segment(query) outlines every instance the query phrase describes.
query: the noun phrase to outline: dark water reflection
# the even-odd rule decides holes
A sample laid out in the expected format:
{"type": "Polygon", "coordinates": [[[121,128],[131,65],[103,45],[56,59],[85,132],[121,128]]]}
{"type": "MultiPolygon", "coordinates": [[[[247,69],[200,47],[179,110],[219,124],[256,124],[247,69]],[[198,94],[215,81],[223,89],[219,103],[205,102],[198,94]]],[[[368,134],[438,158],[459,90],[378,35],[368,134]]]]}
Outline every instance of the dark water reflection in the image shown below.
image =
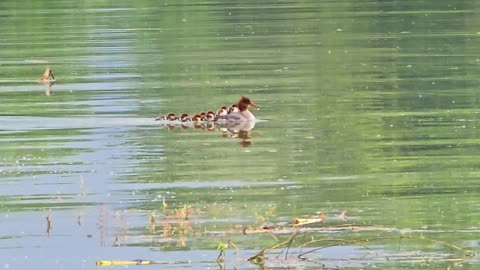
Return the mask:
{"type": "MultiPolygon", "coordinates": [[[[23,3],[8,0],[0,2],[0,28],[3,37],[0,52],[0,201],[0,244],[4,268],[92,268],[96,260],[120,259],[191,260],[194,268],[216,267],[217,243],[233,240],[242,252],[236,255],[229,248],[227,268],[256,268],[244,259],[278,242],[270,235],[226,234],[246,227],[254,229],[266,223],[289,225],[295,218],[327,213],[326,227],[342,224],[337,215],[347,209],[350,222],[363,226],[376,225],[394,229],[391,235],[382,230],[363,233],[326,233],[315,236],[344,238],[407,234],[441,240],[477,251],[480,192],[478,162],[479,95],[477,90],[480,61],[478,4],[462,1],[423,2],[373,1],[242,2],[238,3],[157,1],[113,2],[31,1],[23,3]],[[263,107],[253,111],[260,121],[246,133],[239,128],[166,126],[153,120],[158,113],[200,111],[237,101],[240,95],[247,95],[263,107]],[[39,84],[37,80],[48,65],[55,71],[55,83],[39,84]],[[187,222],[178,221],[185,212],[192,218],[187,222]],[[156,221],[156,229],[152,229],[152,214],[156,221]]],[[[461,266],[446,259],[460,254],[454,250],[427,242],[394,240],[371,244],[378,257],[357,245],[328,249],[317,254],[333,267],[400,269],[415,267],[435,269],[461,266]]],[[[462,269],[477,269],[477,258],[465,258],[462,269]]],[[[279,242],[289,235],[279,235],[279,242]]],[[[302,266],[316,268],[318,264],[302,266]]]]}

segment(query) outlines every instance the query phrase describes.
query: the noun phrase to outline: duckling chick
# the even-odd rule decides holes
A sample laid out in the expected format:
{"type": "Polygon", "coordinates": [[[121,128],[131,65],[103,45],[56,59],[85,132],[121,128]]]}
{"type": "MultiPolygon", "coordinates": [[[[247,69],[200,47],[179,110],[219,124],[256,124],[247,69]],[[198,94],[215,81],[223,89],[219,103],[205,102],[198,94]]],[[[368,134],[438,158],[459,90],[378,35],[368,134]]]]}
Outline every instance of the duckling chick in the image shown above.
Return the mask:
{"type": "Polygon", "coordinates": [[[193,117],[192,115],[191,121],[198,122],[202,121],[202,116],[200,114],[196,113],[193,117]]]}
{"type": "Polygon", "coordinates": [[[224,116],[228,114],[228,110],[226,105],[224,105],[220,107],[215,114],[215,118],[216,117],[224,116]]]}
{"type": "Polygon", "coordinates": [[[208,113],[204,112],[202,112],[200,113],[201,119],[201,121],[205,121],[206,119],[206,114],[208,113]]]}
{"type": "Polygon", "coordinates": [[[167,119],[168,118],[164,115],[159,115],[156,119],[155,117],[155,121],[162,121],[167,119]]]}
{"type": "Polygon", "coordinates": [[[227,113],[229,114],[233,112],[239,112],[239,110],[237,104],[233,104],[228,108],[227,113]]]}
{"type": "Polygon", "coordinates": [[[182,113],[179,118],[180,121],[183,122],[191,121],[191,117],[190,119],[187,113],[182,113]]]}
{"type": "Polygon", "coordinates": [[[162,121],[166,120],[173,121],[177,119],[177,118],[174,113],[169,113],[166,115],[159,115],[156,119],[155,117],[155,121],[162,121]]]}
{"type": "Polygon", "coordinates": [[[168,113],[166,117],[166,120],[173,121],[178,120],[178,116],[177,118],[174,113],[168,113]]]}

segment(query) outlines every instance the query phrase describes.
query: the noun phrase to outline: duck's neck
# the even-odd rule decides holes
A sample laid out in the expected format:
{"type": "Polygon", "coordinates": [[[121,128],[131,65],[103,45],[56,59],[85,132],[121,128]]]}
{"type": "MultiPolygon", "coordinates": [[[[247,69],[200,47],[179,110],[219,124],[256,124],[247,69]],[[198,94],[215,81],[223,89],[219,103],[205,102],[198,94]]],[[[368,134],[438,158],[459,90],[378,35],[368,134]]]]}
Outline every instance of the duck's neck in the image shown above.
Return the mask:
{"type": "Polygon", "coordinates": [[[247,120],[252,121],[256,119],[254,115],[247,109],[249,108],[247,108],[245,109],[241,111],[240,110],[240,114],[242,114],[247,120]]]}
{"type": "Polygon", "coordinates": [[[243,103],[238,103],[237,106],[240,112],[248,111],[248,105],[247,105],[243,103]]]}

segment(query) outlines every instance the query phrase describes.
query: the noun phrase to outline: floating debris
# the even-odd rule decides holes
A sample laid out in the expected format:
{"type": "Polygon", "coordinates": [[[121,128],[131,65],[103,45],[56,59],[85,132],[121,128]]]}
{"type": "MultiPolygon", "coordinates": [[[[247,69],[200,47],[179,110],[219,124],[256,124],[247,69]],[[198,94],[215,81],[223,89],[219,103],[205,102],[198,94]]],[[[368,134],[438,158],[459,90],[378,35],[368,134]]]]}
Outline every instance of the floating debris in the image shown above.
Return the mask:
{"type": "Polygon", "coordinates": [[[52,218],[50,212],[46,217],[46,225],[47,227],[46,232],[48,236],[50,236],[52,227],[52,218]]]}
{"type": "Polygon", "coordinates": [[[148,260],[136,259],[134,260],[102,260],[96,261],[96,265],[99,266],[116,266],[141,265],[162,264],[191,264],[191,260],[185,261],[156,261],[148,260]]]}
{"type": "Polygon", "coordinates": [[[320,212],[318,216],[317,217],[307,218],[296,218],[294,221],[295,226],[301,226],[314,223],[324,222],[326,219],[326,215],[324,212],[320,212]]]}
{"type": "Polygon", "coordinates": [[[134,260],[101,260],[96,262],[96,265],[99,266],[109,266],[128,265],[143,265],[154,264],[154,262],[149,260],[145,260],[138,259],[134,260]]]}
{"type": "Polygon", "coordinates": [[[338,217],[340,217],[338,218],[345,222],[348,222],[348,216],[347,218],[346,213],[349,211],[345,210],[341,212],[338,217]]]}

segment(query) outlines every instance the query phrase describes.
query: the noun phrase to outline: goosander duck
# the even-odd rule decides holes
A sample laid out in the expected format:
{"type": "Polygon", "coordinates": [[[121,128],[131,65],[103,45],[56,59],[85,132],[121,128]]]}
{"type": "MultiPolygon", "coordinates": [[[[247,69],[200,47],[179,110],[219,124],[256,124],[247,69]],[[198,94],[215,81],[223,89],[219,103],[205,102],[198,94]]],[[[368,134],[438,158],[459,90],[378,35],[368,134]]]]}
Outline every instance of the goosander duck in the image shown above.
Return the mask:
{"type": "Polygon", "coordinates": [[[48,82],[55,81],[55,77],[54,77],[52,69],[49,67],[47,67],[44,72],[42,76],[40,77],[38,81],[44,82],[48,82]]]}
{"type": "Polygon", "coordinates": [[[250,107],[256,107],[254,108],[260,107],[260,106],[252,102],[251,101],[248,97],[242,96],[240,99],[236,104],[239,111],[237,112],[233,111],[230,113],[224,116],[218,117],[217,121],[237,122],[241,122],[254,121],[256,120],[255,116],[247,109],[250,107]]]}
{"type": "Polygon", "coordinates": [[[39,83],[44,85],[45,87],[45,95],[47,96],[51,96],[52,94],[52,87],[54,83],[55,79],[52,71],[50,67],[47,67],[43,74],[37,81],[39,83]]]}

